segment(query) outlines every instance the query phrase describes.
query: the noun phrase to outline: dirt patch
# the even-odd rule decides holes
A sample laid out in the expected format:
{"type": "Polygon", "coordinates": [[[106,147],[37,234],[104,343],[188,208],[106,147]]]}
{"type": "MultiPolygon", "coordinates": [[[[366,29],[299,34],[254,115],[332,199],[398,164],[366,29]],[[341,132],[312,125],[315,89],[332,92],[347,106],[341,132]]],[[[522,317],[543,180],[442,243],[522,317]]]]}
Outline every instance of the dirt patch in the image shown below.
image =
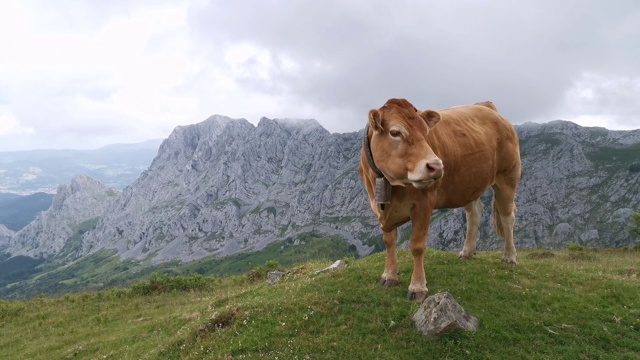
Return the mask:
{"type": "Polygon", "coordinates": [[[632,278],[633,278],[637,277],[638,271],[637,269],[633,268],[629,268],[626,272],[626,276],[632,278]]]}
{"type": "Polygon", "coordinates": [[[232,325],[238,319],[241,314],[239,309],[231,309],[216,313],[205,323],[200,326],[198,330],[198,337],[202,337],[215,332],[220,331],[232,325]]]}

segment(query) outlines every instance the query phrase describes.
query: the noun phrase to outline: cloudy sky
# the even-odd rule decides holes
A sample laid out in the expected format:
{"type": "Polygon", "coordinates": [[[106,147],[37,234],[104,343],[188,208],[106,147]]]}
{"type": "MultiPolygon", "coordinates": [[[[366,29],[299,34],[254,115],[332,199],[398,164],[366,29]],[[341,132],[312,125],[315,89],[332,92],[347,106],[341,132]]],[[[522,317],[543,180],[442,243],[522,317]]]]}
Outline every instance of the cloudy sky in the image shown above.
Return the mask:
{"type": "Polygon", "coordinates": [[[622,129],[640,129],[640,3],[636,0],[587,1],[569,0],[366,1],[330,0],[250,1],[68,0],[0,0],[0,151],[46,148],[96,148],[107,144],[134,142],[166,137],[178,125],[197,123],[216,113],[257,123],[260,118],[314,118],[332,132],[353,132],[364,127],[368,110],[380,107],[390,97],[405,97],[420,109],[438,109],[491,99],[512,123],[566,119],[583,125],[622,129]]]}

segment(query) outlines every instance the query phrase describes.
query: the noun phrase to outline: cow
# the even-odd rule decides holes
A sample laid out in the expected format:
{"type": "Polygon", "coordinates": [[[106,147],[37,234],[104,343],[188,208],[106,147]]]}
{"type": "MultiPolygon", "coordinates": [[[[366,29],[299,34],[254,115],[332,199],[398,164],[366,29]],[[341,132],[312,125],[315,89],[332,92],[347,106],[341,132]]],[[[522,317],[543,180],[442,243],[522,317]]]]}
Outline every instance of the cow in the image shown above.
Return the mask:
{"type": "Polygon", "coordinates": [[[469,259],[475,255],[478,230],[482,212],[481,196],[491,187],[493,188],[493,221],[496,234],[505,240],[502,262],[516,266],[516,251],[513,239],[516,207],[514,201],[521,175],[521,165],[518,136],[513,126],[499,114],[492,102],[484,102],[436,111],[430,110],[419,111],[405,99],[389,99],[382,108],[370,110],[364,134],[359,170],[367,192],[371,208],[381,227],[386,248],[386,263],[379,285],[386,288],[398,285],[398,265],[396,253],[397,228],[411,220],[412,227],[409,247],[415,261],[407,298],[412,301],[423,301],[428,294],[423,261],[431,215],[434,209],[464,207],[467,223],[466,240],[458,258],[469,259]]]}

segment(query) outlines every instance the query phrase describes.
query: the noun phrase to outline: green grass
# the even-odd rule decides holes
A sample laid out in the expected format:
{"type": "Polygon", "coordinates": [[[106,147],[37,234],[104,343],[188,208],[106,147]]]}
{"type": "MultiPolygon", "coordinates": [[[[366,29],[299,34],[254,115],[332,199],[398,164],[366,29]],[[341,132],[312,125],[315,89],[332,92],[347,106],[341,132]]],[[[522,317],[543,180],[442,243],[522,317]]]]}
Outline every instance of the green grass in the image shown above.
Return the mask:
{"type": "MultiPolygon", "coordinates": [[[[258,252],[245,252],[219,259],[207,258],[185,264],[174,266],[167,270],[174,274],[186,275],[196,273],[203,275],[231,275],[249,272],[254,265],[261,265],[269,261],[274,261],[283,266],[287,267],[312,260],[348,257],[357,257],[357,251],[346,243],[338,236],[325,236],[315,233],[305,233],[295,237],[303,243],[293,246],[294,239],[290,238],[270,244],[258,252]]],[[[152,271],[162,271],[162,266],[152,271]]]]}
{"type": "MultiPolygon", "coordinates": [[[[311,260],[341,258],[358,256],[356,249],[343,241],[339,236],[326,236],[316,233],[304,233],[292,238],[272,243],[257,252],[244,252],[223,258],[209,257],[185,264],[175,261],[154,265],[129,259],[123,260],[112,251],[102,251],[79,259],[65,266],[60,266],[61,259],[55,258],[46,262],[33,262],[30,267],[11,273],[11,277],[3,281],[4,277],[0,275],[0,285],[6,285],[13,279],[23,281],[0,288],[0,297],[10,298],[29,298],[40,294],[57,295],[72,292],[77,292],[89,289],[95,291],[110,287],[128,286],[144,277],[155,273],[174,276],[179,275],[188,276],[195,273],[202,275],[231,275],[249,272],[253,265],[260,265],[270,261],[275,261],[286,267],[311,260]],[[293,245],[296,238],[300,241],[299,245],[293,245]],[[26,276],[33,276],[35,272],[35,277],[23,280],[26,276]]],[[[76,233],[94,225],[93,220],[82,224],[76,233]]],[[[0,262],[0,269],[11,260],[0,262]]],[[[66,247],[70,244],[75,242],[68,241],[66,247]]],[[[68,252],[63,251],[64,258],[68,252]]]]}
{"type": "Polygon", "coordinates": [[[640,143],[622,147],[599,147],[593,151],[586,154],[587,157],[590,161],[598,163],[605,163],[609,164],[614,163],[619,163],[627,166],[631,163],[640,161],[640,143]]]}
{"type": "Polygon", "coordinates": [[[481,321],[479,332],[447,335],[437,340],[426,339],[415,329],[411,318],[420,305],[404,300],[413,264],[408,251],[399,251],[401,285],[388,290],[376,284],[384,265],[384,254],[375,254],[359,260],[349,259],[347,269],[317,274],[316,270],[326,267],[334,260],[314,261],[291,268],[287,276],[274,286],[268,286],[263,278],[242,275],[227,277],[173,278],[158,276],[138,285],[139,290],[111,290],[49,298],[41,297],[26,301],[0,301],[0,359],[120,358],[131,359],[269,358],[290,359],[401,359],[405,358],[462,359],[637,359],[640,355],[640,281],[637,274],[640,269],[640,253],[620,250],[589,252],[589,259],[570,256],[583,251],[520,251],[518,267],[510,267],[500,262],[501,254],[497,252],[481,252],[471,261],[459,261],[456,254],[432,250],[426,253],[426,269],[430,292],[448,291],[469,312],[481,321]],[[164,289],[146,292],[139,289],[164,289]]]}
{"type": "Polygon", "coordinates": [[[521,141],[520,147],[521,155],[524,157],[529,149],[534,146],[538,148],[542,145],[545,145],[541,149],[542,152],[546,154],[554,148],[560,146],[564,142],[564,138],[565,134],[558,132],[553,132],[549,133],[543,133],[533,136],[527,138],[521,141]]]}
{"type": "Polygon", "coordinates": [[[77,225],[74,230],[73,233],[66,242],[64,246],[58,255],[58,257],[63,259],[70,258],[74,258],[78,257],[78,253],[82,247],[82,238],[83,234],[94,229],[95,229],[100,218],[96,217],[85,221],[77,225]]]}

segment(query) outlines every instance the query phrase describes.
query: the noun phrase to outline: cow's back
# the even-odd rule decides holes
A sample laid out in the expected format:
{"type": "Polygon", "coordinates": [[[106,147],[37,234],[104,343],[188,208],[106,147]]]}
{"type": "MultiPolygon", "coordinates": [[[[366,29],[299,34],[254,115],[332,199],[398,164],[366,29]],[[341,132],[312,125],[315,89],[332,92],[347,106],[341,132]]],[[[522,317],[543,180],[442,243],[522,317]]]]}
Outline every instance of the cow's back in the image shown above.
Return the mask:
{"type": "Polygon", "coordinates": [[[443,119],[429,134],[429,140],[435,153],[442,159],[445,171],[444,176],[436,191],[438,199],[436,203],[436,208],[448,208],[461,207],[482,195],[495,181],[497,174],[502,172],[517,171],[519,176],[520,167],[519,142],[514,127],[496,111],[493,103],[487,102],[474,105],[462,106],[438,111],[443,119]]]}

